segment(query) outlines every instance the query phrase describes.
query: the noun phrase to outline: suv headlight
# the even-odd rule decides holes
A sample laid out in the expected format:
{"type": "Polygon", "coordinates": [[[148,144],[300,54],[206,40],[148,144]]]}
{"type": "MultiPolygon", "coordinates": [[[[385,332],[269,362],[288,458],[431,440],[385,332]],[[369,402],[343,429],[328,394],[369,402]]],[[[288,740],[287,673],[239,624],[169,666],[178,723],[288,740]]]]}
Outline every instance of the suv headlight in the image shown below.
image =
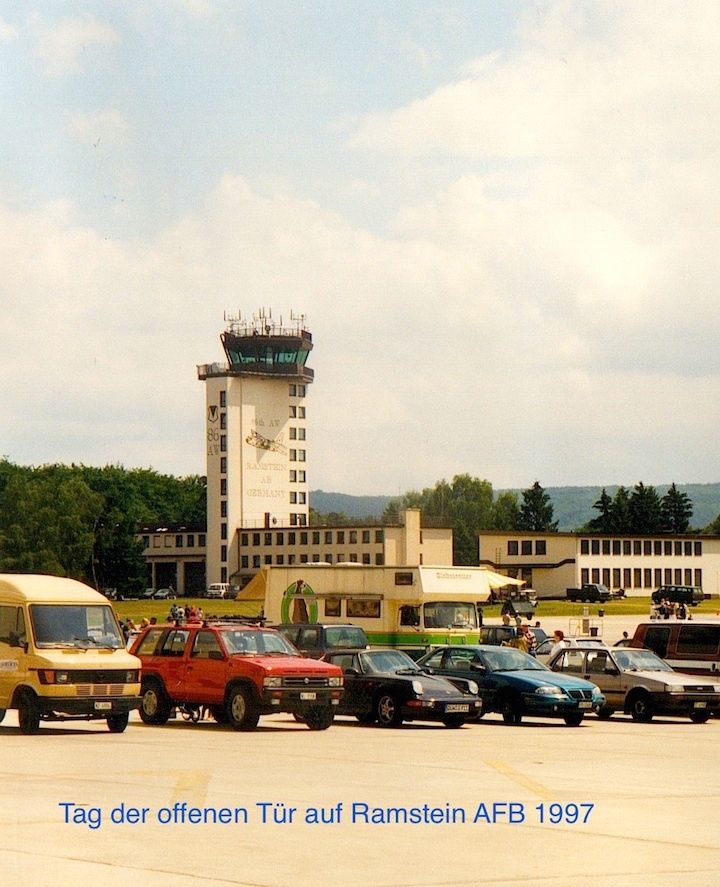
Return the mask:
{"type": "Polygon", "coordinates": [[[328,687],[338,687],[343,686],[344,681],[342,676],[333,676],[328,678],[328,687]]]}
{"type": "Polygon", "coordinates": [[[564,697],[565,695],[564,691],[560,687],[547,685],[538,687],[535,691],[536,694],[541,695],[551,696],[558,697],[564,697]]]}
{"type": "Polygon", "coordinates": [[[281,688],[283,685],[283,678],[280,676],[265,676],[263,679],[263,686],[266,688],[281,688]]]}

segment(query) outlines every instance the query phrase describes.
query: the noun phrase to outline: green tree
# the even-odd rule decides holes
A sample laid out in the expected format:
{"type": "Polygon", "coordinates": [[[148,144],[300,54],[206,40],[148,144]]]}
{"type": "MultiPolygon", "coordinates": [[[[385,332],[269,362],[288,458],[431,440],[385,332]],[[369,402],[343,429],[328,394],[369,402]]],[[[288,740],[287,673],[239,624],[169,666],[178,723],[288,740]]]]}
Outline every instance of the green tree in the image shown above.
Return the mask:
{"type": "Polygon", "coordinates": [[[643,482],[639,482],[634,488],[629,500],[629,509],[631,528],[630,532],[638,534],[657,534],[662,532],[661,502],[656,490],[653,486],[645,486],[643,482]]]}
{"type": "Polygon", "coordinates": [[[519,508],[517,494],[511,491],[505,491],[497,495],[493,507],[493,516],[491,529],[506,531],[514,530],[516,528],[519,514],[519,508]]]}
{"type": "Polygon", "coordinates": [[[611,533],[624,534],[632,532],[632,524],[629,505],[630,499],[628,491],[624,486],[619,486],[613,498],[611,510],[612,519],[610,529],[611,533]]]}
{"type": "Polygon", "coordinates": [[[609,533],[613,531],[613,501],[603,486],[600,498],[594,503],[593,508],[599,511],[598,517],[591,519],[588,524],[588,529],[592,532],[609,533]]]}
{"type": "Polygon", "coordinates": [[[674,481],[661,501],[661,522],[663,531],[674,534],[687,532],[690,525],[690,519],[693,513],[693,505],[689,496],[678,490],[674,481]]]}
{"type": "Polygon", "coordinates": [[[532,487],[522,492],[523,503],[520,505],[516,529],[530,531],[557,532],[558,522],[553,521],[554,511],[550,497],[536,480],[532,487]]]}

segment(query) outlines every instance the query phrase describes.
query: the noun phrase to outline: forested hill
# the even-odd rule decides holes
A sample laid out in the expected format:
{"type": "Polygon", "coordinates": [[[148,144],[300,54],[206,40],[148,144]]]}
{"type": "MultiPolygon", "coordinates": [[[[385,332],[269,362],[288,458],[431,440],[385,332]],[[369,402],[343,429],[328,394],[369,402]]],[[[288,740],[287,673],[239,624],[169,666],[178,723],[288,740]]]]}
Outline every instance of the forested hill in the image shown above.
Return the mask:
{"type": "MultiPolygon", "coordinates": [[[[601,493],[603,487],[548,487],[544,489],[550,497],[554,508],[554,517],[559,523],[559,531],[572,531],[582,526],[599,514],[593,507],[601,493]]],[[[355,496],[339,493],[333,493],[317,490],[310,493],[311,508],[322,514],[333,512],[342,513],[353,518],[380,517],[389,502],[402,497],[396,496],[355,496]]],[[[690,496],[694,509],[691,524],[692,528],[703,529],[720,515],[720,483],[710,484],[677,484],[678,489],[690,496]]],[[[654,485],[659,496],[664,496],[672,483],[654,485]]],[[[615,495],[619,485],[611,485],[604,487],[611,498],[615,495]]],[[[522,501],[522,490],[513,490],[518,496],[522,501]]],[[[505,491],[495,490],[496,495],[505,491]]],[[[627,489],[632,492],[632,484],[627,489]]]]}

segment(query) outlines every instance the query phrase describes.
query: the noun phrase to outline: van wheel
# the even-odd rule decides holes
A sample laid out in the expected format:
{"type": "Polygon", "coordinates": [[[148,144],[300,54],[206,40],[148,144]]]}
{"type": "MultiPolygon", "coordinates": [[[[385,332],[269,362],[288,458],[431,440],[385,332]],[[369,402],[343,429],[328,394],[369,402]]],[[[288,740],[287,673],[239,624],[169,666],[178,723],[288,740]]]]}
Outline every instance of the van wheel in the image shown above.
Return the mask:
{"type": "Polygon", "coordinates": [[[631,699],[629,703],[630,714],[635,721],[646,723],[650,722],[653,718],[654,710],[649,694],[641,691],[635,694],[631,699]]]}
{"type": "Polygon", "coordinates": [[[711,712],[705,711],[692,711],[689,716],[691,721],[694,723],[702,724],[707,722],[711,716],[711,712]]]}
{"type": "Polygon", "coordinates": [[[18,717],[20,729],[23,734],[28,735],[36,734],[38,732],[40,723],[40,709],[36,697],[32,692],[28,691],[21,696],[18,706],[18,717]]]}
{"type": "Polygon", "coordinates": [[[143,683],[141,691],[142,698],[139,713],[143,722],[148,725],[163,725],[168,721],[173,707],[172,702],[167,696],[159,682],[154,680],[143,683]]]}
{"type": "Polygon", "coordinates": [[[259,714],[253,702],[250,689],[241,686],[233,688],[230,692],[227,700],[226,709],[229,724],[236,730],[252,729],[256,727],[259,720],[259,714]]]}
{"type": "Polygon", "coordinates": [[[128,725],[129,719],[129,712],[120,713],[109,715],[106,720],[108,728],[111,733],[120,733],[124,732],[128,725]]]}

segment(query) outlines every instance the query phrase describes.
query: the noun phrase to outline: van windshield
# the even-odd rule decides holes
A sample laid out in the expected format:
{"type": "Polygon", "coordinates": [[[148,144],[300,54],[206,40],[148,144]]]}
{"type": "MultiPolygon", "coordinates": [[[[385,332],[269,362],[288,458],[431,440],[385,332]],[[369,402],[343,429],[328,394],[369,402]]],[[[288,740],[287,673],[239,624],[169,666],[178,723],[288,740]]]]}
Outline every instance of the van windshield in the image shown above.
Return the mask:
{"type": "Polygon", "coordinates": [[[123,649],[125,644],[110,605],[46,604],[35,604],[30,606],[30,618],[35,644],[37,648],[56,647],[85,648],[99,647],[109,649],[123,649]]]}
{"type": "Polygon", "coordinates": [[[424,603],[424,624],[426,628],[470,628],[474,629],[478,627],[476,606],[472,603],[447,601],[424,603]]]}

